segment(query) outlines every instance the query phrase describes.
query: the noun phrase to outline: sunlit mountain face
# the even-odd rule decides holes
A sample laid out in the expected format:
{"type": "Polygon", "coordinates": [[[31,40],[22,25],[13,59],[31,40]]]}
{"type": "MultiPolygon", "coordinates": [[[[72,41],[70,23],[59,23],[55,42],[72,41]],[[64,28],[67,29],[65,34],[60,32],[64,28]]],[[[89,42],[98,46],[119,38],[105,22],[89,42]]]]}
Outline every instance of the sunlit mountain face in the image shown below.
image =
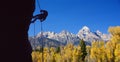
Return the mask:
{"type": "Polygon", "coordinates": [[[37,34],[37,35],[33,37],[29,37],[29,40],[32,46],[33,47],[42,46],[43,43],[43,46],[49,47],[53,46],[51,47],[56,47],[62,45],[63,46],[69,44],[67,43],[71,43],[75,45],[78,45],[81,39],[83,39],[86,43],[87,45],[91,45],[91,42],[94,41],[105,41],[105,42],[109,40],[111,36],[109,35],[111,34],[104,34],[98,30],[95,32],[91,32],[91,30],[86,26],[85,25],[82,29],[81,28],[77,34],[70,33],[69,31],[64,30],[59,33],[52,32],[48,31],[49,32],[43,32],[43,36],[41,38],[41,32],[37,34]]]}

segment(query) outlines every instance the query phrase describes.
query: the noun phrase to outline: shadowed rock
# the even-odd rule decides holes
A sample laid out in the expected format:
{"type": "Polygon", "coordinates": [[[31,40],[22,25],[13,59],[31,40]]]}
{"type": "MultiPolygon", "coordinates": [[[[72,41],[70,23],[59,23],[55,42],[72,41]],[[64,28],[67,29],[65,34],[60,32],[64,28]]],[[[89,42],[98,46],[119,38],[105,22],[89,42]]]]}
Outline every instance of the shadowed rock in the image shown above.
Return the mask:
{"type": "Polygon", "coordinates": [[[33,12],[34,12],[35,5],[35,1],[33,0],[4,0],[0,1],[0,55],[1,59],[0,57],[0,62],[32,62],[31,55],[32,49],[30,44],[28,40],[28,31],[29,27],[33,12]]]}

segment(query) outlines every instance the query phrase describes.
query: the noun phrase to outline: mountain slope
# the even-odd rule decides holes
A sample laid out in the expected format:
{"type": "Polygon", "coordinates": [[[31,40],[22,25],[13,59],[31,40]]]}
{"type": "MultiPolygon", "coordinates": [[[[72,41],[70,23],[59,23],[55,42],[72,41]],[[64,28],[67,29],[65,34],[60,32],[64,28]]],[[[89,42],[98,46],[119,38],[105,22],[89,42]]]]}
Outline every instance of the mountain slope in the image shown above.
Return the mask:
{"type": "Polygon", "coordinates": [[[43,32],[43,37],[41,41],[41,32],[36,35],[34,39],[34,37],[29,37],[29,38],[31,45],[35,47],[43,45],[42,44],[42,40],[44,45],[44,46],[48,46],[48,47],[52,46],[56,47],[61,45],[65,45],[69,43],[73,43],[75,45],[79,44],[80,39],[83,39],[86,43],[87,44],[91,44],[91,42],[95,40],[95,41],[98,40],[108,41],[110,39],[110,35],[109,34],[105,34],[101,33],[98,29],[96,32],[91,32],[91,30],[86,26],[83,27],[83,28],[79,30],[78,34],[73,34],[65,30],[64,30],[59,33],[51,32],[47,31],[49,32],[43,32]],[[34,43],[35,40],[35,45],[34,43]]]}

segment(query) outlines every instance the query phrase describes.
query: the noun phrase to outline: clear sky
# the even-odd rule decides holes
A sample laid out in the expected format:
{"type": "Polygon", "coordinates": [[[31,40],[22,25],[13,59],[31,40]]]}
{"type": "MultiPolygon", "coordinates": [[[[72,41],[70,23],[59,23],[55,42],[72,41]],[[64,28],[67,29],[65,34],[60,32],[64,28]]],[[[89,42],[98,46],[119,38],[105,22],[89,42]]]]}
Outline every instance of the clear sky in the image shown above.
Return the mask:
{"type": "MultiPolygon", "coordinates": [[[[60,32],[63,30],[66,30],[72,33],[77,34],[80,29],[84,26],[88,26],[91,30],[91,31],[95,32],[94,31],[98,30],[104,33],[108,33],[108,30],[109,26],[120,26],[120,1],[118,0],[39,0],[40,2],[40,4],[41,8],[46,10],[50,13],[49,14],[47,18],[43,23],[43,30],[46,31],[51,31],[59,33],[60,32]]],[[[36,34],[40,32],[40,22],[37,20],[35,23],[36,27],[35,25],[35,32],[36,34]]],[[[34,30],[33,24],[31,24],[30,27],[29,32],[29,36],[33,36],[34,30]]],[[[36,5],[36,11],[35,9],[34,15],[37,14],[39,14],[39,9],[37,3],[36,5]]]]}

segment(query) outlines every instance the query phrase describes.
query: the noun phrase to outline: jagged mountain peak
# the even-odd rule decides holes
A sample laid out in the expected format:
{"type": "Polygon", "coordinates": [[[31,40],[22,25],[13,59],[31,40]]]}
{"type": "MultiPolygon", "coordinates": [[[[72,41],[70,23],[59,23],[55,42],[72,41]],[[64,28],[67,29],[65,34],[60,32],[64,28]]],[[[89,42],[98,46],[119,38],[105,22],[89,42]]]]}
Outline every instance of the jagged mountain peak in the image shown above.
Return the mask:
{"type": "Polygon", "coordinates": [[[98,30],[95,32],[95,33],[100,36],[102,36],[104,34],[98,30]]]}
{"type": "MultiPolygon", "coordinates": [[[[47,42],[45,43],[49,43],[49,42],[53,43],[57,45],[60,43],[64,44],[64,45],[70,42],[71,44],[72,42],[75,46],[75,43],[77,45],[79,43],[80,39],[83,39],[86,43],[91,44],[92,41],[97,40],[103,40],[108,41],[110,39],[110,35],[106,34],[104,34],[98,30],[95,32],[91,32],[89,28],[86,26],[85,26],[81,29],[80,30],[78,33],[79,34],[74,34],[66,30],[63,30],[59,33],[51,32],[50,31],[44,32],[43,33],[44,38],[48,40],[43,40],[47,42]]],[[[34,41],[32,40],[36,39],[36,43],[39,43],[41,36],[41,32],[39,33],[35,36],[35,39],[34,37],[30,37],[30,41],[34,41]]]]}
{"type": "Polygon", "coordinates": [[[103,33],[98,30],[96,32],[97,33],[103,33]]]}
{"type": "Polygon", "coordinates": [[[72,35],[72,33],[70,33],[70,32],[66,30],[62,30],[59,34],[60,35],[72,35]]]}
{"type": "Polygon", "coordinates": [[[66,33],[64,34],[69,33],[70,33],[70,32],[66,30],[63,30],[59,33],[66,33]]]}
{"type": "MultiPolygon", "coordinates": [[[[54,32],[46,31],[48,32],[43,32],[42,36],[43,35],[45,37],[50,37],[56,35],[56,33],[54,32]]],[[[38,33],[36,37],[39,38],[37,37],[41,37],[41,33],[42,32],[38,33]]]]}
{"type": "Polygon", "coordinates": [[[85,40],[86,41],[91,41],[89,42],[96,40],[102,40],[102,38],[103,34],[98,30],[95,32],[91,32],[89,28],[86,26],[85,26],[78,32],[77,36],[81,39],[85,40]]]}
{"type": "Polygon", "coordinates": [[[81,29],[80,29],[77,35],[81,34],[85,34],[86,35],[90,33],[90,29],[86,26],[85,26],[81,29]]]}
{"type": "Polygon", "coordinates": [[[82,26],[84,27],[80,30],[86,31],[90,31],[89,27],[85,26],[82,26]]]}

